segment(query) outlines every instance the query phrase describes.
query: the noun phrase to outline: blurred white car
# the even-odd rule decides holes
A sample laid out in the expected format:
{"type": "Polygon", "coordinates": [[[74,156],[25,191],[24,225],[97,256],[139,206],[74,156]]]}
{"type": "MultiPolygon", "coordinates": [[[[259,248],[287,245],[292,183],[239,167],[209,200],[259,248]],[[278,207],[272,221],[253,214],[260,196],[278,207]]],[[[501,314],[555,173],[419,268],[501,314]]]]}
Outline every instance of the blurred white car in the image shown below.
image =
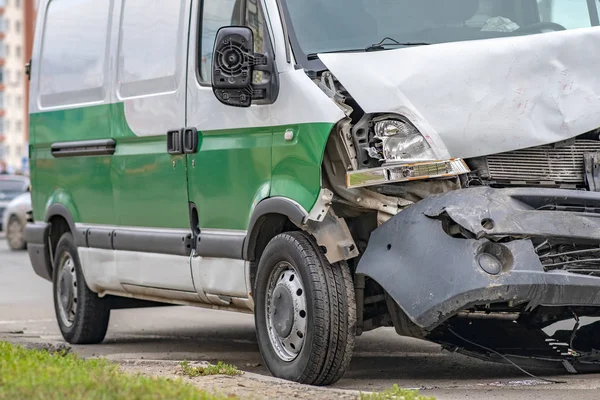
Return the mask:
{"type": "MultiPolygon", "coordinates": [[[[15,197],[11,196],[12,200],[3,202],[0,206],[3,210],[0,210],[0,229],[5,232],[7,241],[9,246],[12,250],[22,250],[26,248],[26,244],[24,234],[25,227],[28,220],[28,213],[32,211],[31,200],[31,196],[27,189],[29,182],[24,180],[19,180],[19,189],[21,189],[21,185],[26,184],[15,197]]],[[[6,191],[2,197],[5,199],[9,197],[6,191]]],[[[6,179],[4,183],[8,182],[6,179]]],[[[0,184],[4,182],[0,181],[0,184]]]]}

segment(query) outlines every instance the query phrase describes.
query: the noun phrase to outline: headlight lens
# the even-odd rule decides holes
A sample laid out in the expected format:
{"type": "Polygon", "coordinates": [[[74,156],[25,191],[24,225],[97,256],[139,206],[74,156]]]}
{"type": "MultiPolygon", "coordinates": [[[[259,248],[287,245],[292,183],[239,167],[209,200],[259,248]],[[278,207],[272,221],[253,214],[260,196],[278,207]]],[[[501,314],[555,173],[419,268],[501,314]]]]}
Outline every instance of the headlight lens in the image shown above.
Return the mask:
{"type": "Polygon", "coordinates": [[[375,123],[375,134],[382,142],[383,158],[388,162],[407,162],[428,161],[436,159],[436,155],[431,147],[417,129],[410,124],[399,120],[385,120],[375,123]]]}

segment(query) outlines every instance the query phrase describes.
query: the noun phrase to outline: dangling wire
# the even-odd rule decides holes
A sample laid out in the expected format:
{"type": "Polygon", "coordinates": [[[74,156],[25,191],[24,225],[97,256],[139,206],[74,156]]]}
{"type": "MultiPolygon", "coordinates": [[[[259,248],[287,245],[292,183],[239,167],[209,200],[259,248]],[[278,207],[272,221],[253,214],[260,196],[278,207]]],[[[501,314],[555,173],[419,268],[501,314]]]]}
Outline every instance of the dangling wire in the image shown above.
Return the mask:
{"type": "Polygon", "coordinates": [[[555,380],[539,377],[527,371],[515,363],[504,355],[494,350],[481,345],[463,337],[450,328],[448,328],[449,332],[456,336],[458,338],[470,344],[490,352],[499,356],[525,374],[535,379],[551,383],[566,383],[565,381],[561,381],[555,380]]]}
{"type": "Polygon", "coordinates": [[[578,316],[572,310],[572,313],[576,322],[576,323],[572,331],[570,339],[569,344],[571,350],[576,352],[576,350],[573,345],[573,342],[575,338],[580,325],[580,320],[578,316]]]}

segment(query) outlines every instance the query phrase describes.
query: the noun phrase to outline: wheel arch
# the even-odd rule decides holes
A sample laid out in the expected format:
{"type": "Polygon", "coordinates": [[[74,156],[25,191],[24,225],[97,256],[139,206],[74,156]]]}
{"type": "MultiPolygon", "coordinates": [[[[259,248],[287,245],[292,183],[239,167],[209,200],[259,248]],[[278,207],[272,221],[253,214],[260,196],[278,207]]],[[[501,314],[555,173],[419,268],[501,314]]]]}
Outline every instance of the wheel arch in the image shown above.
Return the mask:
{"type": "Polygon", "coordinates": [[[277,225],[282,228],[289,227],[294,227],[299,230],[308,214],[301,205],[290,199],[283,197],[271,197],[260,202],[255,208],[250,219],[248,232],[243,249],[243,258],[248,261],[255,262],[260,256],[260,242],[265,240],[260,238],[266,234],[270,236],[269,241],[275,236],[284,231],[277,231],[277,225]]]}
{"type": "Polygon", "coordinates": [[[265,248],[272,239],[279,234],[292,231],[303,231],[312,236],[318,244],[324,251],[326,257],[331,264],[357,257],[359,252],[345,220],[337,217],[330,207],[330,196],[322,194],[321,198],[324,202],[318,201],[315,209],[308,213],[299,203],[284,197],[274,197],[263,200],[256,207],[250,220],[249,227],[243,248],[243,259],[250,262],[250,281],[253,287],[258,262],[265,248]]]}
{"type": "Polygon", "coordinates": [[[50,223],[57,220],[61,219],[67,224],[69,229],[72,233],[75,232],[76,226],[71,212],[68,207],[63,204],[59,203],[54,203],[47,208],[45,218],[46,223],[50,223]]]}
{"type": "Polygon", "coordinates": [[[61,235],[67,232],[71,232],[73,234],[75,242],[78,247],[82,247],[86,246],[86,241],[85,232],[77,229],[73,213],[68,206],[62,203],[54,203],[47,208],[45,219],[46,223],[50,224],[49,234],[51,239],[52,247],[52,253],[55,250],[61,235]]]}
{"type": "Polygon", "coordinates": [[[64,233],[69,232],[73,234],[78,246],[85,246],[85,238],[84,234],[77,234],[77,229],[72,214],[64,204],[58,203],[53,203],[47,209],[44,218],[44,223],[31,223],[26,226],[25,237],[28,247],[29,256],[36,273],[47,280],[51,280],[54,266],[54,262],[53,258],[60,239],[64,233]]]}

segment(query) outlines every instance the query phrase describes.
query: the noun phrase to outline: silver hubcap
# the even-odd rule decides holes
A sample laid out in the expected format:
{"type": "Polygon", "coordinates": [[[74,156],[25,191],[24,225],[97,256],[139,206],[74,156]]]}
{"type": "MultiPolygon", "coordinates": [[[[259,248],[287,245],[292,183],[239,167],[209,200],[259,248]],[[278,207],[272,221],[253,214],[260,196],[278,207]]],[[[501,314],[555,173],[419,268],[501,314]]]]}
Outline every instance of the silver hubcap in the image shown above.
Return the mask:
{"type": "Polygon", "coordinates": [[[287,362],[293,361],[301,351],[306,337],[307,323],[307,307],[306,296],[300,276],[294,267],[289,262],[281,262],[273,269],[268,283],[266,305],[267,327],[271,344],[279,358],[287,362]]]}
{"type": "Polygon", "coordinates": [[[59,314],[63,324],[68,327],[72,326],[74,322],[77,310],[77,280],[75,264],[71,256],[66,252],[61,258],[59,265],[59,273],[57,286],[57,290],[59,314]]]}
{"type": "Polygon", "coordinates": [[[7,230],[7,238],[12,248],[20,248],[23,246],[24,234],[22,225],[16,219],[11,219],[8,225],[7,230]]]}

